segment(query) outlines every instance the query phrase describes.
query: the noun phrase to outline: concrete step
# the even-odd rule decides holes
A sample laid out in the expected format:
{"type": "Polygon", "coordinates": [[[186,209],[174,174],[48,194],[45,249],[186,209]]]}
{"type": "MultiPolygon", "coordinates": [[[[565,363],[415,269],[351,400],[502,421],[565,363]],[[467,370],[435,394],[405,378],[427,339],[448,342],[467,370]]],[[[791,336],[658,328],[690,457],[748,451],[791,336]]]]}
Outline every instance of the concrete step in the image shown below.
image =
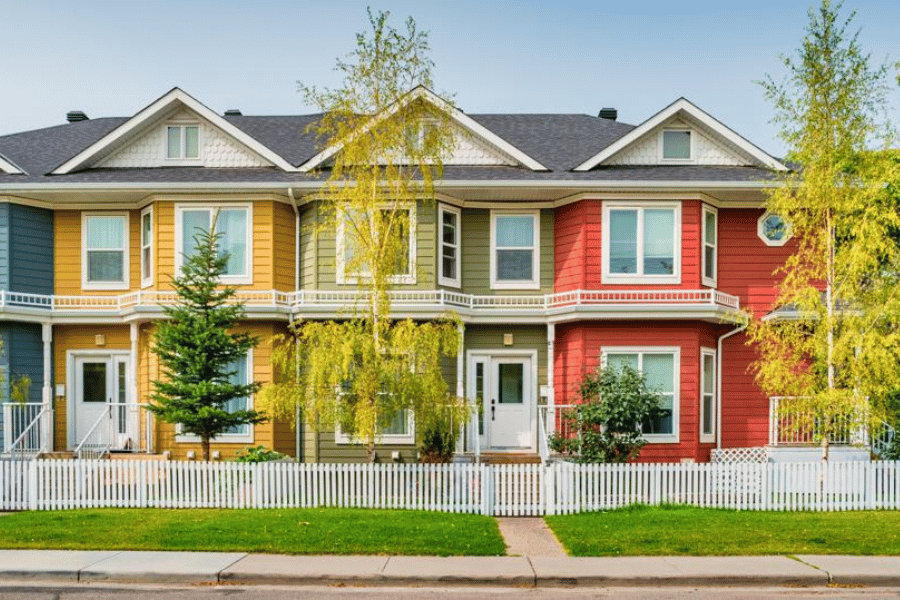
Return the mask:
{"type": "Polygon", "coordinates": [[[481,462],[487,464],[540,464],[541,460],[539,455],[535,453],[512,453],[490,452],[481,454],[481,462]]]}

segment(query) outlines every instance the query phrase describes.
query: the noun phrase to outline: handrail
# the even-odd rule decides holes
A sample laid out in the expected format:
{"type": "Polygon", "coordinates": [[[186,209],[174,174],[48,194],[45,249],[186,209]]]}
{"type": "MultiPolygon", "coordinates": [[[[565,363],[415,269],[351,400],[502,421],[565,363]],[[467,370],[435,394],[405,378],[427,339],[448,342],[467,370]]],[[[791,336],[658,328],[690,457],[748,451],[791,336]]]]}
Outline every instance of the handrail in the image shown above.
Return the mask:
{"type": "MultiPolygon", "coordinates": [[[[518,309],[542,312],[580,307],[653,305],[676,306],[708,306],[736,310],[740,307],[739,298],[714,289],[610,290],[576,290],[546,294],[518,295],[476,295],[438,289],[434,290],[390,290],[391,303],[398,306],[449,309],[462,309],[484,311],[518,309]]],[[[47,295],[0,291],[0,308],[36,309],[63,312],[86,311],[118,312],[126,310],[174,305],[177,301],[176,292],[158,290],[138,291],[117,295],[95,296],[47,295]]],[[[249,307],[272,308],[293,311],[305,309],[341,307],[366,300],[369,294],[361,290],[307,290],[291,291],[269,290],[238,290],[233,298],[234,302],[243,302],[249,307]]]]}
{"type": "MultiPolygon", "coordinates": [[[[50,410],[46,405],[41,410],[32,420],[29,424],[15,440],[8,446],[7,453],[14,456],[24,457],[27,453],[35,457],[40,453],[42,448],[32,449],[34,448],[24,449],[24,440],[30,437],[31,430],[40,427],[38,425],[45,415],[49,415],[50,410]],[[16,449],[19,445],[23,446],[21,450],[16,449]]],[[[43,432],[38,428],[38,436],[42,437],[43,432]]]]}
{"type": "Polygon", "coordinates": [[[108,453],[110,444],[108,439],[105,448],[102,443],[102,440],[98,440],[97,443],[88,444],[88,441],[92,439],[96,432],[101,432],[100,427],[104,420],[111,421],[112,417],[111,411],[113,407],[119,405],[107,404],[100,416],[74,450],[74,454],[79,458],[98,458],[108,453]],[[82,450],[86,445],[90,449],[82,450]],[[84,456],[89,454],[91,456],[84,456]]]}
{"type": "Polygon", "coordinates": [[[872,452],[879,457],[883,457],[885,453],[891,446],[897,435],[896,429],[886,422],[879,420],[875,427],[879,433],[873,433],[870,437],[872,444],[872,452]]]}

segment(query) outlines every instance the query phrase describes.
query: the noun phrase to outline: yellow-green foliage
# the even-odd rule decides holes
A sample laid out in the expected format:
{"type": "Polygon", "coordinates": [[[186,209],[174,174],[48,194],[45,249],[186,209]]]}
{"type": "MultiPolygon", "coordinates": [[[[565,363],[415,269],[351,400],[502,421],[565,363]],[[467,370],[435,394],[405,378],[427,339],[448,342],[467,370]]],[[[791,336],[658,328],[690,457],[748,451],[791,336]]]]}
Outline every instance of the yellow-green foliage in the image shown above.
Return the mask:
{"type": "MultiPolygon", "coordinates": [[[[783,266],[777,306],[790,309],[796,319],[754,320],[749,329],[751,340],[761,355],[755,366],[758,384],[770,395],[799,397],[792,404],[797,414],[815,413],[827,439],[828,427],[840,422],[833,417],[854,412],[874,418],[886,395],[900,388],[900,219],[897,184],[900,180],[900,165],[896,153],[886,150],[892,137],[883,120],[886,68],[871,68],[855,37],[847,32],[852,15],[844,21],[839,20],[840,6],[824,0],[817,9],[810,9],[810,21],[797,58],[783,58],[788,73],[784,83],[777,83],[770,77],[762,84],[774,104],[784,139],[790,147],[788,159],[798,165],[796,171],[783,176],[779,186],[770,192],[766,208],[785,218],[798,249],[783,266]]],[[[795,417],[796,428],[809,428],[809,424],[795,417]]]]}
{"type": "Polygon", "coordinates": [[[404,33],[388,25],[388,13],[369,12],[371,31],[357,35],[357,47],[336,69],[344,75],[342,88],[323,90],[301,84],[307,103],[318,106],[324,115],[313,127],[325,148],[340,148],[321,170],[329,175],[319,195],[319,229],[343,233],[345,246],[353,249],[342,257],[346,274],[356,274],[358,287],[365,292],[365,308],[350,307],[340,322],[306,322],[295,325],[292,336],[282,339],[272,357],[282,381],[263,389],[262,402],[274,415],[292,416],[296,406],[303,407],[308,422],[328,430],[338,424],[366,443],[372,457],[380,419],[387,419],[402,409],[414,410],[417,434],[449,409],[464,419],[465,403],[449,393],[439,365],[442,358],[455,356],[459,349],[458,321],[453,317],[425,323],[392,320],[389,291],[397,275],[409,269],[409,208],[421,201],[434,201],[433,180],[441,175],[442,159],[454,145],[449,113],[424,100],[417,86],[431,87],[432,81],[427,35],[408,18],[404,33]]]}

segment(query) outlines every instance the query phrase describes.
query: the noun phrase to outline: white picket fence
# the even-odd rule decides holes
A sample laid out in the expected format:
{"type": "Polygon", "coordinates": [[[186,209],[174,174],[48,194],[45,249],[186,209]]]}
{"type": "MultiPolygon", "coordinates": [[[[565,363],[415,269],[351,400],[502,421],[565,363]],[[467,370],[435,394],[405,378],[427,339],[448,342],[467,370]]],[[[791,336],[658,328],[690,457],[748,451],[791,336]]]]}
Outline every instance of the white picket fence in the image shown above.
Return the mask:
{"type": "Polygon", "coordinates": [[[826,511],[876,509],[900,509],[900,462],[762,463],[652,464],[580,465],[559,462],[550,465],[402,464],[369,464],[217,463],[122,460],[41,460],[37,461],[0,461],[0,510],[50,510],[109,507],[218,508],[352,507],[390,509],[412,509],[508,516],[558,514],[611,509],[634,504],[676,504],[749,510],[799,510],[826,511]]]}

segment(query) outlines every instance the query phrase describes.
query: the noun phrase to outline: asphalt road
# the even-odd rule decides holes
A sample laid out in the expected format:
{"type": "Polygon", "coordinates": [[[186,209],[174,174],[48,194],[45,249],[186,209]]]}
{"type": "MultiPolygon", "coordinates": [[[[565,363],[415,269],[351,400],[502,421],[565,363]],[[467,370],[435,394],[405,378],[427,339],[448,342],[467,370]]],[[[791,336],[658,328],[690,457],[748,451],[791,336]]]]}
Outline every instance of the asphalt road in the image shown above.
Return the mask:
{"type": "Polygon", "coordinates": [[[442,590],[433,588],[321,587],[294,588],[265,586],[246,587],[221,585],[184,587],[136,586],[111,585],[107,586],[77,584],[73,586],[63,586],[16,584],[8,582],[0,585],[0,600],[110,600],[148,598],[159,600],[205,599],[212,600],[309,600],[322,598],[340,600],[509,600],[521,598],[528,600],[558,599],[563,600],[611,599],[634,600],[652,599],[657,600],[680,599],[703,600],[777,600],[846,599],[875,600],[900,599],[900,589],[870,588],[622,588],[578,589],[455,588],[442,590]]]}

